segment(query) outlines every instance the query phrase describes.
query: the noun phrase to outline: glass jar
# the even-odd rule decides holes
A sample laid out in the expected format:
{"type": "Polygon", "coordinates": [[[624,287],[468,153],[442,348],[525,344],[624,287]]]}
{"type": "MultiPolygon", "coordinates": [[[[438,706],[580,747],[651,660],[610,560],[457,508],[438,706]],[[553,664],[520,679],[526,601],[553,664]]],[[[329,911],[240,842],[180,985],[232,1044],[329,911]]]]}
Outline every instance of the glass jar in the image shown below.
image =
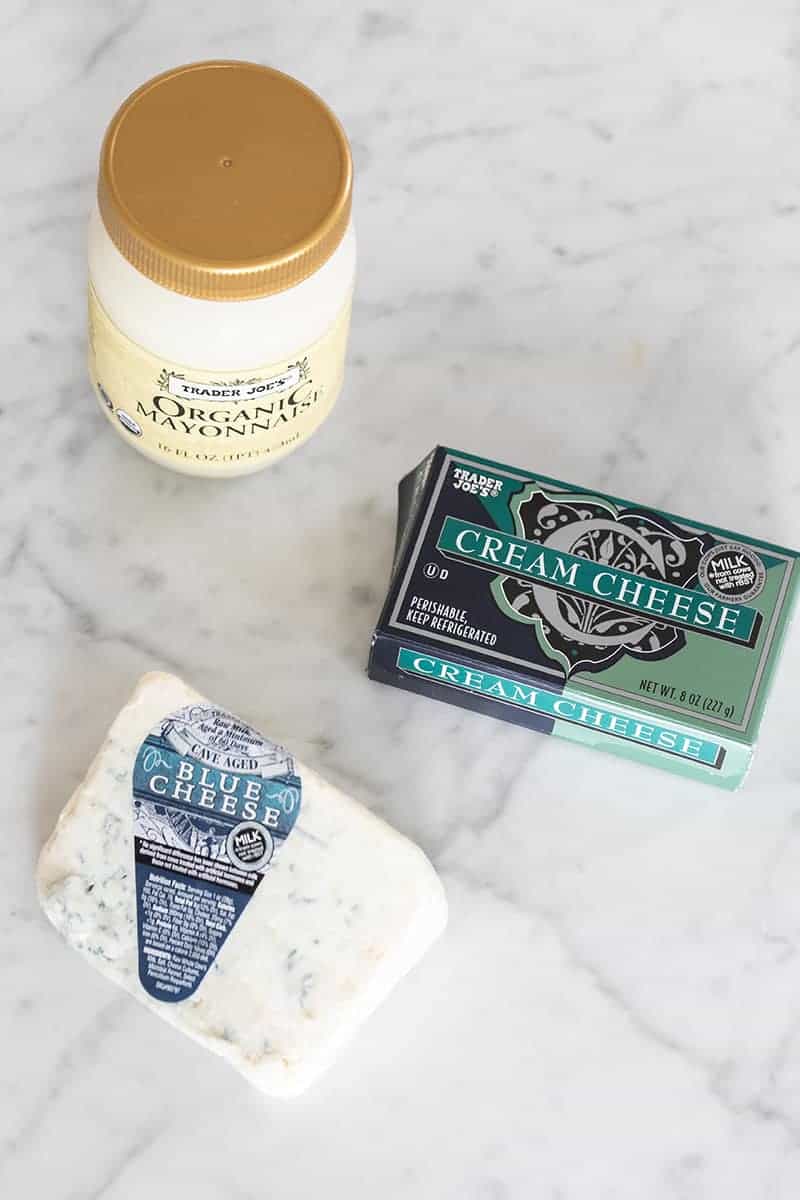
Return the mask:
{"type": "Polygon", "coordinates": [[[346,135],[330,109],[304,85],[280,72],[249,62],[213,61],[178,67],[147,82],[125,101],[108,127],[101,153],[96,206],[89,223],[89,371],[96,394],[113,428],[140,453],[175,470],[206,476],[231,476],[258,470],[301,446],[331,412],[342,384],[356,254],[351,218],[352,162],[346,135]]]}

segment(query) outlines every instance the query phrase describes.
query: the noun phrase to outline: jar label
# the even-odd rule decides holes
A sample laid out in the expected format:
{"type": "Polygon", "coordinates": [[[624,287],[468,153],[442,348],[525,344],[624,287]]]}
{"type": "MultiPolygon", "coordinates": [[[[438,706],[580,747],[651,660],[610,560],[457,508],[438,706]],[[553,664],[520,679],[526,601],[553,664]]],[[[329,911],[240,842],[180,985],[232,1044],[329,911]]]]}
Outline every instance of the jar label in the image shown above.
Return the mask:
{"type": "Polygon", "coordinates": [[[162,359],[131,340],[110,320],[91,285],[89,289],[89,372],[102,408],[119,433],[145,455],[177,470],[208,475],[233,475],[255,470],[299,447],[320,425],[332,409],[342,384],[351,303],[349,298],[326,333],[317,342],[299,349],[290,359],[266,364],[254,370],[222,372],[196,369],[162,359]]]}

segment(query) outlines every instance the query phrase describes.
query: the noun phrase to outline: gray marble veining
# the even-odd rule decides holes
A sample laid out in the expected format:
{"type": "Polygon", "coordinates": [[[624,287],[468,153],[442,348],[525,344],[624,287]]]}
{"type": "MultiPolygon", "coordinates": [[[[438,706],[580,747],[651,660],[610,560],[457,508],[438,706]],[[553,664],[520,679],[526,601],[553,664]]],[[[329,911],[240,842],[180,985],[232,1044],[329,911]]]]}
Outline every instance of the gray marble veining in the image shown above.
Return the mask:
{"type": "Polygon", "coordinates": [[[800,779],[793,685],[800,671],[800,639],[790,638],[749,783],[731,797],[370,683],[364,673],[369,638],[391,561],[396,480],[440,440],[787,543],[800,542],[800,169],[797,164],[800,16],[786,0],[757,5],[619,3],[597,11],[575,0],[470,13],[452,1],[341,8],[317,1],[82,4],[8,0],[1,13],[0,212],[3,222],[0,573],[6,833],[0,853],[6,915],[0,930],[0,1195],[85,1200],[193,1194],[195,1200],[374,1196],[401,1200],[795,1200],[800,1186],[800,779]],[[41,842],[139,673],[164,665],[267,731],[421,843],[443,873],[452,908],[449,935],[381,1010],[320,1088],[295,1103],[266,1103],[99,980],[51,934],[36,905],[31,871],[41,842]],[[180,61],[213,56],[264,60],[300,76],[332,102],[354,141],[360,266],[347,387],[334,417],[306,448],[266,473],[224,485],[169,475],[126,449],[96,412],[84,371],[85,226],[102,128],[121,99],[145,78],[180,61]]]}

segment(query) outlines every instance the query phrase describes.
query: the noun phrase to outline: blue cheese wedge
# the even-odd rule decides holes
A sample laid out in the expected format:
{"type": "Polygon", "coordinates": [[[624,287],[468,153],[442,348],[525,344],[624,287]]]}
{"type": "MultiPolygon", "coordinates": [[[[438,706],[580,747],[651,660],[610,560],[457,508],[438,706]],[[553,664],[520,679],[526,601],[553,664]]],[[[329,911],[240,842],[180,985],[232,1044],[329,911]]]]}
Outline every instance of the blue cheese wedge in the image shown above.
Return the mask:
{"type": "Polygon", "coordinates": [[[117,717],[87,775],[65,807],[40,857],[36,879],[44,912],[62,936],[104,974],[173,1025],[231,1063],[265,1094],[299,1094],[328,1067],[340,1048],[444,930],[447,912],[443,889],[429,861],[413,843],[241,721],[210,704],[175,676],[149,673],[117,717]]]}

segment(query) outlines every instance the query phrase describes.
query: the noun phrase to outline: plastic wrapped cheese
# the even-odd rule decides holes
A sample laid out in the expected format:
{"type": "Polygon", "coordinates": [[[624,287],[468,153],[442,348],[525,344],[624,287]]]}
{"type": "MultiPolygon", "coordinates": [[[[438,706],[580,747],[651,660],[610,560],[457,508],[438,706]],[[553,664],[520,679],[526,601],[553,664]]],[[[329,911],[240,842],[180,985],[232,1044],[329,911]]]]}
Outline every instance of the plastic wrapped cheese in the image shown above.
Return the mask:
{"type": "Polygon", "coordinates": [[[328,1067],[337,1051],[442,932],[447,913],[443,889],[427,858],[410,841],[241,721],[204,700],[177,677],[149,673],[117,717],[87,775],[63,811],[38,863],[38,883],[42,907],[59,932],[103,973],[173,1025],[223,1057],[266,1093],[286,1096],[302,1091],[328,1067]]]}

